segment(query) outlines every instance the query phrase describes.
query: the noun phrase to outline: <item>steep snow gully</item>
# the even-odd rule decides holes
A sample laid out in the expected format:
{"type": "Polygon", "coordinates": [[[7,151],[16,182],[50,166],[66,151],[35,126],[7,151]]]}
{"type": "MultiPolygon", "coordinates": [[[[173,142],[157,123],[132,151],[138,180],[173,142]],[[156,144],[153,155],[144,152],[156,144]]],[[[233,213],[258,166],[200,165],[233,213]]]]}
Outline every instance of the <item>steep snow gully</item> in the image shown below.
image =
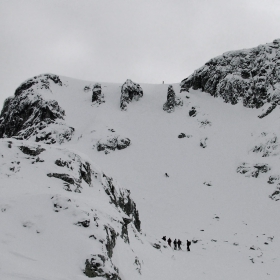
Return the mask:
{"type": "Polygon", "coordinates": [[[280,279],[280,253],[279,226],[280,175],[279,166],[280,148],[279,139],[280,135],[279,85],[279,39],[271,43],[247,50],[229,52],[211,60],[179,84],[167,85],[138,84],[128,79],[124,84],[90,82],[49,74],[40,75],[23,82],[12,96],[5,101],[0,118],[0,279],[10,280],[35,279],[49,280],[111,279],[119,280],[184,279],[210,280],[225,279],[280,279]],[[182,250],[176,250],[161,238],[182,239],[182,250]],[[191,240],[191,251],[187,251],[186,240],[191,240]]]}

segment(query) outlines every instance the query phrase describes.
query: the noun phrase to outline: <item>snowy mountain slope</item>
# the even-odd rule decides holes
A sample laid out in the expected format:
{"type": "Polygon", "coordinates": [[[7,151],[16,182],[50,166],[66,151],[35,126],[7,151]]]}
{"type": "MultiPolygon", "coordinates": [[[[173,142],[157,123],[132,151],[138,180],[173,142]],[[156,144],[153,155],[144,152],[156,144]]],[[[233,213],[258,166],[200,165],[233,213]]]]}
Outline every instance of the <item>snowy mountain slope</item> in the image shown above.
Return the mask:
{"type": "MultiPolygon", "coordinates": [[[[92,165],[96,164],[101,168],[91,167],[100,175],[102,170],[124,188],[129,189],[139,211],[142,233],[135,233],[135,225],[128,228],[129,244],[125,243],[123,238],[118,237],[112,258],[112,264],[118,268],[120,279],[279,279],[280,244],[279,237],[279,207],[276,194],[270,198],[278,189],[279,163],[278,141],[279,137],[278,123],[280,115],[278,107],[263,119],[257,118],[265,109],[247,109],[240,103],[234,106],[200,91],[190,89],[190,93],[180,92],[180,84],[173,85],[176,96],[184,101],[182,106],[178,107],[170,114],[162,109],[166,99],[169,85],[156,85],[140,84],[143,91],[143,98],[128,103],[126,111],[120,110],[121,84],[102,83],[101,87],[105,102],[92,103],[92,92],[84,87],[94,88],[94,83],[59,76],[62,86],[49,80],[49,89],[28,87],[30,94],[48,102],[54,99],[64,113],[62,123],[53,128],[55,120],[43,115],[32,134],[25,134],[31,146],[40,144],[47,151],[41,152],[44,162],[21,158],[25,155],[16,147],[27,140],[3,139],[1,149],[4,156],[1,160],[1,205],[6,205],[7,210],[0,213],[1,223],[7,225],[1,232],[1,260],[0,273],[8,279],[82,279],[86,260],[93,254],[103,253],[101,243],[88,236],[98,234],[106,241],[106,230],[100,231],[94,225],[93,216],[89,228],[74,224],[86,218],[92,207],[98,210],[100,223],[104,225],[108,224],[121,235],[121,219],[125,214],[118,212],[104,191],[101,182],[96,179],[91,189],[82,178],[82,192],[67,192],[62,180],[46,175],[67,170],[69,177],[63,179],[70,181],[72,177],[79,178],[77,170],[56,165],[55,161],[65,157],[64,153],[75,153],[92,165]],[[51,142],[46,138],[36,136],[42,131],[48,131],[50,139],[58,139],[65,127],[74,128],[71,140],[51,142]],[[183,242],[183,251],[174,251],[159,239],[164,235],[173,239],[180,238],[183,242]],[[116,143],[114,139],[130,139],[130,144],[123,149],[112,148],[116,143]],[[52,196],[64,207],[71,208],[56,212],[51,201],[52,196]],[[193,240],[190,252],[186,252],[186,239],[193,240]],[[32,242],[43,235],[45,229],[45,235],[34,247],[32,242]],[[18,169],[16,161],[24,161],[19,172],[15,173],[18,169]],[[25,261],[14,270],[14,262],[25,261]],[[39,209],[39,219],[34,213],[31,209],[39,209]],[[98,148],[101,142],[107,145],[104,150],[98,148]],[[76,205],[67,206],[69,197],[76,205]],[[44,122],[46,126],[40,130],[40,122],[44,122]],[[153,248],[154,243],[160,245],[160,249],[153,248]],[[11,150],[7,141],[13,141],[11,150]],[[37,228],[42,234],[36,233],[37,228]]],[[[4,117],[1,113],[1,131],[14,119],[10,116],[21,116],[11,111],[4,117]]],[[[114,268],[108,264],[110,271],[114,274],[114,268]]],[[[19,138],[17,133],[8,137],[19,138]]]]}

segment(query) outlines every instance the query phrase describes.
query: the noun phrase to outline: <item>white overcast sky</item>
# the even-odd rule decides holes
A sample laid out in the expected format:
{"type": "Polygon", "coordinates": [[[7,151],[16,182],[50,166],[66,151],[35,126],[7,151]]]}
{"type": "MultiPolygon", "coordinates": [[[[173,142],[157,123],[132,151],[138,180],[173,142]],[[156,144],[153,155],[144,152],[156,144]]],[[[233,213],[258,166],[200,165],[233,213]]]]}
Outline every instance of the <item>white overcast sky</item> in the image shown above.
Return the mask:
{"type": "Polygon", "coordinates": [[[52,73],[85,80],[122,83],[128,78],[139,83],[171,83],[179,82],[210,59],[227,51],[252,47],[272,41],[280,36],[280,0],[138,0],[0,0],[0,109],[5,98],[12,95],[21,82],[33,76],[44,73],[52,73]]]}

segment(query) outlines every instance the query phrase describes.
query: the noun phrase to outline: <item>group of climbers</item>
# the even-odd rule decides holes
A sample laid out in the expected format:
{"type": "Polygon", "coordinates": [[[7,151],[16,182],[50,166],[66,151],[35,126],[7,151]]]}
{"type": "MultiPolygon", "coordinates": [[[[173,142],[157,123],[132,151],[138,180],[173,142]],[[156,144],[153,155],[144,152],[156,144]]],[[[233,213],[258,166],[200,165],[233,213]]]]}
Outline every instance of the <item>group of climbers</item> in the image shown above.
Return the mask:
{"type": "MultiPolygon", "coordinates": [[[[174,250],[182,250],[181,245],[182,243],[180,239],[178,239],[178,242],[176,238],[173,242],[174,248],[174,250]]],[[[168,244],[171,248],[172,241],[170,237],[167,241],[166,236],[164,236],[162,238],[165,242],[166,240],[168,244]]],[[[191,241],[187,240],[186,243],[187,247],[187,251],[191,251],[190,250],[191,241]]]]}

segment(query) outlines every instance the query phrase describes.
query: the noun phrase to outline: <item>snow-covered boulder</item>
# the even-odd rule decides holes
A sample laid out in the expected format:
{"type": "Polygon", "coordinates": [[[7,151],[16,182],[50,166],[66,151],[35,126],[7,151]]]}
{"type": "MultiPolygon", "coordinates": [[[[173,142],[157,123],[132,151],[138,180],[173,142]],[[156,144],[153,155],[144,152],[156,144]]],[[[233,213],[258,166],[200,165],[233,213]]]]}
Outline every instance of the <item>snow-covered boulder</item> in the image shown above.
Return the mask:
{"type": "Polygon", "coordinates": [[[104,94],[102,92],[101,84],[97,83],[93,85],[92,94],[92,102],[94,102],[98,104],[101,104],[105,102],[104,98],[104,94]]]}
{"type": "Polygon", "coordinates": [[[177,97],[173,89],[173,87],[174,86],[170,85],[168,87],[167,97],[167,101],[166,101],[163,106],[163,110],[169,113],[174,112],[176,106],[183,106],[183,102],[181,98],[177,97]]]}
{"type": "MultiPolygon", "coordinates": [[[[254,48],[228,52],[220,56],[213,58],[187,78],[181,81],[181,91],[188,91],[190,88],[197,89],[210,93],[213,97],[221,96],[227,103],[236,104],[240,99],[245,107],[256,108],[262,107],[266,103],[278,104],[280,100],[280,38],[270,43],[264,45],[260,45],[254,48]]],[[[269,113],[275,108],[271,107],[267,113],[269,113]]]]}
{"type": "Polygon", "coordinates": [[[143,91],[140,85],[133,82],[129,79],[127,79],[125,83],[122,85],[121,90],[120,106],[121,110],[127,110],[127,106],[132,100],[136,100],[137,102],[142,96],[143,98],[143,91]]]}
{"type": "Polygon", "coordinates": [[[131,142],[129,138],[125,138],[118,136],[112,135],[114,136],[108,136],[104,139],[100,139],[97,143],[96,145],[97,151],[104,151],[107,155],[110,151],[121,150],[127,148],[130,144],[131,142]]]}

